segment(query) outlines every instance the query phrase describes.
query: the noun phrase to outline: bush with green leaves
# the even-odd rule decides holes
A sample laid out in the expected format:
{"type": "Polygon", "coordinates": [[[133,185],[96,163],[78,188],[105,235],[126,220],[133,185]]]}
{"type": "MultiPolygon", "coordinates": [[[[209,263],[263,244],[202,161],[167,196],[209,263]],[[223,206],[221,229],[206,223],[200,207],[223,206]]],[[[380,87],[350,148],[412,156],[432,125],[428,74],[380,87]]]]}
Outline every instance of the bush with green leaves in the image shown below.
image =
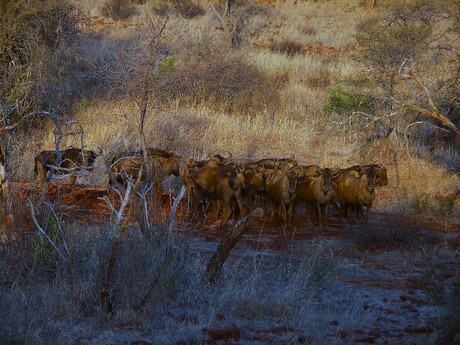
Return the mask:
{"type": "Polygon", "coordinates": [[[327,88],[327,95],[324,106],[324,111],[329,114],[334,113],[342,115],[350,114],[354,112],[360,112],[371,113],[373,108],[374,102],[372,97],[362,94],[352,88],[346,88],[341,84],[337,84],[327,88]]]}

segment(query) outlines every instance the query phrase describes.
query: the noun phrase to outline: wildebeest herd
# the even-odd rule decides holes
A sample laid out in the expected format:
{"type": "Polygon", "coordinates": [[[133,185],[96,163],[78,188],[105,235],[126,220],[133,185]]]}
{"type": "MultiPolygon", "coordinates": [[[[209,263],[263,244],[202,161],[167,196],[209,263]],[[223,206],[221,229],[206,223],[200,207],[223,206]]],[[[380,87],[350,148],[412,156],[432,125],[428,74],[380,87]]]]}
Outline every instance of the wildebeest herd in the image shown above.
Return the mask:
{"type": "MultiPolygon", "coordinates": [[[[345,169],[333,168],[322,168],[317,165],[299,165],[294,158],[276,158],[251,161],[233,160],[230,152],[226,157],[220,154],[210,155],[209,159],[200,161],[189,160],[181,165],[181,156],[160,149],[148,148],[146,156],[150,158],[152,170],[151,175],[155,187],[158,192],[164,177],[171,175],[180,176],[182,170],[182,179],[186,192],[190,219],[195,221],[212,212],[222,217],[221,226],[225,226],[231,217],[236,218],[254,210],[255,206],[270,214],[272,220],[281,219],[286,223],[290,223],[296,204],[306,205],[306,215],[308,220],[316,220],[320,226],[327,223],[330,203],[336,207],[340,216],[346,216],[349,220],[367,215],[372,206],[375,196],[375,188],[388,185],[386,167],[380,164],[356,165],[345,169]]],[[[92,170],[98,154],[93,151],[70,148],[63,151],[43,151],[35,157],[35,171],[41,185],[54,174],[72,174],[72,189],[74,189],[76,177],[73,173],[83,170],[92,170]]],[[[110,177],[108,184],[111,188],[126,184],[127,180],[145,180],[146,170],[143,151],[119,153],[111,156],[108,172],[110,177]]]]}

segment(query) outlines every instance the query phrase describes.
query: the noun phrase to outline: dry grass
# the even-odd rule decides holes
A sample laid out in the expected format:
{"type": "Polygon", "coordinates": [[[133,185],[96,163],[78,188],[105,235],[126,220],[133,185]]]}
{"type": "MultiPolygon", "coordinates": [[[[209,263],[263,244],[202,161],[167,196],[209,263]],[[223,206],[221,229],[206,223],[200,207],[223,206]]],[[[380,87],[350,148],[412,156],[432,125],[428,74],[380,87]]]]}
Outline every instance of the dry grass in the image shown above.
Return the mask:
{"type": "MultiPolygon", "coordinates": [[[[379,190],[376,205],[377,209],[399,212],[410,210],[415,196],[427,194],[432,204],[427,210],[435,210],[438,197],[456,191],[459,187],[459,178],[431,158],[406,151],[405,143],[399,138],[366,142],[370,134],[365,121],[354,127],[345,125],[348,116],[327,115],[323,112],[327,86],[362,79],[362,67],[348,55],[335,55],[307,52],[303,55],[290,56],[265,49],[255,49],[251,43],[273,44],[269,39],[292,41],[304,45],[320,43],[324,47],[343,48],[354,43],[355,28],[366,16],[362,1],[336,1],[321,2],[280,2],[273,6],[268,2],[260,1],[252,7],[243,7],[254,19],[243,27],[244,44],[236,54],[221,49],[221,32],[215,29],[215,20],[212,10],[189,21],[174,14],[166,28],[167,45],[165,50],[177,54],[178,61],[175,70],[160,82],[157,94],[164,97],[158,108],[150,109],[146,128],[150,145],[157,145],[177,152],[185,158],[204,158],[207,153],[219,150],[231,150],[236,157],[252,159],[273,156],[295,156],[301,163],[343,167],[359,163],[379,162],[388,166],[390,183],[388,188],[379,190]],[[222,75],[226,76],[222,84],[214,84],[222,75]],[[208,49],[203,48],[202,42],[212,43],[208,49]],[[202,87],[194,89],[194,84],[197,80],[202,87]],[[302,33],[306,26],[313,29],[302,33]]],[[[99,145],[107,153],[139,146],[138,129],[139,108],[128,97],[114,100],[84,100],[85,106],[76,107],[75,114],[85,129],[87,147],[94,149],[99,145]]],[[[9,162],[16,180],[33,178],[33,156],[41,150],[55,147],[51,124],[45,130],[45,135],[26,140],[20,136],[14,137],[9,162]]],[[[96,49],[84,50],[91,58],[112,61],[123,44],[137,37],[132,29],[114,26],[95,41],[90,40],[96,49]]],[[[137,13],[125,20],[138,26],[151,12],[150,1],[135,3],[137,13]]],[[[102,0],[79,2],[80,7],[89,13],[103,4],[102,0]]],[[[97,178],[90,178],[93,183],[102,183],[106,180],[102,161],[98,161],[97,178]]],[[[454,162],[457,155],[439,150],[437,154],[454,162]]],[[[78,145],[78,138],[67,137],[62,146],[78,145]]],[[[209,1],[194,1],[198,5],[209,10],[209,1]]],[[[407,120],[403,114],[398,114],[402,122],[407,120]]],[[[455,215],[459,207],[454,207],[455,215]]]]}

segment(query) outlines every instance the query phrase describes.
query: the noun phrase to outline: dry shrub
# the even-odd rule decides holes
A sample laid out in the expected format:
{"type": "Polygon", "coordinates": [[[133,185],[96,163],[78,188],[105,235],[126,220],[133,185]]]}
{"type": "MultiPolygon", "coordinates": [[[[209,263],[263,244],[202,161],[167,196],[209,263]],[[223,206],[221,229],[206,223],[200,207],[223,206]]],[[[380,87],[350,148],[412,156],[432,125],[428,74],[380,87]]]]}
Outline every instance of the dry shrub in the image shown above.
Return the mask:
{"type": "Polygon", "coordinates": [[[290,40],[286,40],[276,43],[271,47],[272,51],[279,52],[287,55],[290,56],[300,55],[304,53],[304,48],[303,44],[290,40]]]}
{"type": "Polygon", "coordinates": [[[201,5],[189,0],[174,0],[168,1],[165,0],[161,1],[156,1],[153,6],[153,12],[161,16],[165,16],[171,13],[175,13],[180,14],[183,18],[190,19],[200,16],[203,16],[206,12],[201,5]]]}
{"type": "Polygon", "coordinates": [[[315,35],[317,33],[316,29],[312,26],[307,24],[302,27],[300,31],[303,35],[310,36],[315,35]]]}
{"type": "MultiPolygon", "coordinates": [[[[30,1],[0,1],[1,12],[0,21],[0,82],[0,117],[4,120],[3,125],[16,121],[29,112],[40,108],[47,109],[50,101],[58,103],[60,95],[67,86],[67,78],[61,78],[64,73],[57,68],[56,63],[63,58],[62,53],[78,36],[75,19],[72,15],[73,8],[68,1],[47,0],[38,2],[30,1]]],[[[39,125],[39,121],[32,118],[25,122],[24,126],[32,127],[39,125]]],[[[64,108],[64,103],[58,105],[64,108]]]]}
{"type": "Polygon", "coordinates": [[[188,104],[198,104],[203,102],[215,108],[232,113],[250,113],[259,112],[263,109],[274,109],[279,100],[278,90],[287,80],[287,74],[279,74],[270,77],[253,65],[248,62],[242,52],[236,51],[222,47],[222,43],[214,44],[200,44],[190,47],[178,60],[177,68],[163,79],[159,88],[162,100],[167,101],[178,99],[188,104]]]}
{"type": "Polygon", "coordinates": [[[332,78],[330,70],[323,65],[315,74],[306,76],[305,81],[306,84],[310,87],[321,88],[325,88],[330,86],[332,82],[332,78]]]}
{"type": "Polygon", "coordinates": [[[109,17],[115,20],[123,20],[128,18],[136,13],[136,8],[135,4],[140,1],[127,0],[129,1],[123,0],[109,0],[104,3],[101,7],[100,11],[103,16],[109,17]]]}

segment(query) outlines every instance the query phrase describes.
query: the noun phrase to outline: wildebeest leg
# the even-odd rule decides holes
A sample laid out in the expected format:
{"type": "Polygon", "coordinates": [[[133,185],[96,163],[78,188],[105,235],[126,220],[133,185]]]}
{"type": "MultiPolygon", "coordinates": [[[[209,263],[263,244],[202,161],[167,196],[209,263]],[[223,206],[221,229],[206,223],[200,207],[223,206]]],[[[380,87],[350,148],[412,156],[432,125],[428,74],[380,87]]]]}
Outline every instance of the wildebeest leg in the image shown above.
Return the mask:
{"type": "Polygon", "coordinates": [[[307,222],[311,221],[310,220],[310,206],[308,200],[305,204],[305,214],[307,222]]]}
{"type": "Polygon", "coordinates": [[[291,203],[289,203],[288,208],[287,214],[288,218],[288,222],[290,225],[291,219],[292,221],[293,212],[295,201],[291,201],[291,203]]]}
{"type": "Polygon", "coordinates": [[[350,205],[346,205],[346,213],[348,220],[349,223],[351,223],[351,215],[352,207],[354,206],[350,205]]]}
{"type": "Polygon", "coordinates": [[[75,189],[76,181],[77,177],[74,175],[73,175],[70,177],[71,181],[71,190],[73,191],[75,189]]]}
{"type": "Polygon", "coordinates": [[[286,204],[283,202],[282,201],[280,205],[281,217],[282,219],[286,224],[287,220],[287,213],[286,204]]]}
{"type": "Polygon", "coordinates": [[[323,204],[324,211],[323,215],[325,223],[326,229],[328,228],[328,218],[329,206],[329,202],[325,202],[327,203],[324,206],[323,204]]]}
{"type": "Polygon", "coordinates": [[[235,195],[234,198],[235,202],[236,201],[239,211],[239,216],[242,217],[246,214],[246,211],[241,201],[241,198],[237,195],[235,195]]]}
{"type": "Polygon", "coordinates": [[[315,202],[316,210],[318,220],[318,224],[321,228],[322,226],[322,217],[321,206],[319,202],[315,202]]]}
{"type": "Polygon", "coordinates": [[[278,206],[274,201],[270,201],[271,209],[271,221],[274,222],[275,220],[275,213],[277,212],[278,206]]]}
{"type": "Polygon", "coordinates": [[[232,209],[231,209],[230,205],[224,205],[223,210],[223,215],[221,223],[221,227],[224,227],[227,223],[229,218],[232,213],[232,209]]]}
{"type": "Polygon", "coordinates": [[[254,202],[255,194],[251,193],[253,192],[248,192],[246,197],[246,201],[249,212],[252,212],[254,207],[254,202]]]}
{"type": "Polygon", "coordinates": [[[38,182],[37,187],[44,187],[44,183],[46,176],[46,172],[42,164],[39,164],[37,167],[38,173],[37,171],[38,178],[38,182]]]}

